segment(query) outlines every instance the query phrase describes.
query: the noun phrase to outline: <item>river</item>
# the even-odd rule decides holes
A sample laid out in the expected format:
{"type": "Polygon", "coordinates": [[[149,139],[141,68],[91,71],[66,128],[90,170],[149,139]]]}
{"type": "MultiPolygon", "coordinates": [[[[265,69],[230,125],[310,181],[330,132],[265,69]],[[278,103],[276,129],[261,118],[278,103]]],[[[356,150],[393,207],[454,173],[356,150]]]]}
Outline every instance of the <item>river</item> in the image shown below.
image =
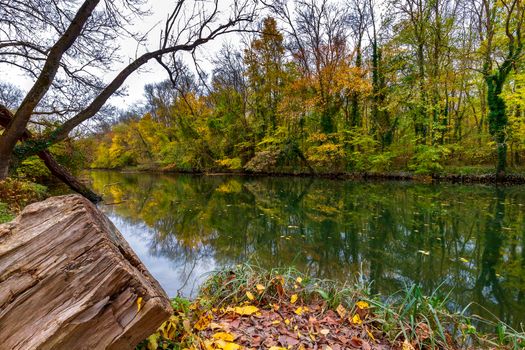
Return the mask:
{"type": "Polygon", "coordinates": [[[221,267],[248,261],[266,267],[293,266],[316,277],[344,281],[361,281],[369,284],[373,293],[391,295],[413,284],[418,284],[425,293],[448,297],[448,307],[453,310],[460,310],[469,305],[469,312],[490,318],[492,313],[514,327],[525,321],[525,186],[498,187],[481,185],[423,184],[400,182],[363,182],[309,178],[135,174],[100,171],[89,172],[94,189],[104,195],[105,201],[100,207],[116,225],[151,272],[170,295],[195,296],[199,286],[210,272],[221,267]]]}

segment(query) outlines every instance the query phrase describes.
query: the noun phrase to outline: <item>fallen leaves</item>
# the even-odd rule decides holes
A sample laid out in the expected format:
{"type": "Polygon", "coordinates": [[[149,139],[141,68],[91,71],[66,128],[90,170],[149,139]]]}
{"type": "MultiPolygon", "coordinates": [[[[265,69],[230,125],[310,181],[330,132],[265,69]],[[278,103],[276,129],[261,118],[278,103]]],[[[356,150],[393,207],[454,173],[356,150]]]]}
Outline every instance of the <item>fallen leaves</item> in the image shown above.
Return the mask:
{"type": "Polygon", "coordinates": [[[355,325],[361,325],[363,323],[361,317],[360,318],[359,314],[355,314],[352,318],[352,323],[355,325]]]}
{"type": "Polygon", "coordinates": [[[356,304],[356,306],[360,309],[365,310],[363,309],[367,309],[369,308],[369,304],[365,301],[358,301],[356,304]]]}
{"type": "Polygon", "coordinates": [[[259,311],[259,310],[256,306],[250,305],[245,305],[247,306],[242,306],[231,308],[229,308],[225,311],[233,311],[233,312],[242,316],[247,315],[251,315],[259,311]]]}
{"type": "Polygon", "coordinates": [[[290,303],[293,304],[297,301],[298,297],[298,295],[297,294],[293,294],[290,299],[290,303]]]}
{"type": "Polygon", "coordinates": [[[200,318],[193,327],[197,330],[203,330],[208,327],[209,323],[210,324],[213,317],[212,316],[210,313],[207,313],[200,317],[200,318]]]}
{"type": "Polygon", "coordinates": [[[263,284],[258,284],[257,283],[256,288],[259,294],[263,294],[261,293],[266,289],[265,286],[261,285],[263,284]]]}
{"type": "Polygon", "coordinates": [[[249,300],[253,301],[255,298],[253,294],[249,291],[246,291],[246,295],[249,300]]]}
{"type": "Polygon", "coordinates": [[[224,332],[219,332],[214,334],[213,333],[213,338],[216,339],[225,340],[223,341],[234,342],[232,341],[236,338],[230,333],[224,332]]]}
{"type": "Polygon", "coordinates": [[[337,314],[339,315],[341,319],[344,319],[347,313],[346,307],[345,309],[340,303],[336,309],[337,314]]]}

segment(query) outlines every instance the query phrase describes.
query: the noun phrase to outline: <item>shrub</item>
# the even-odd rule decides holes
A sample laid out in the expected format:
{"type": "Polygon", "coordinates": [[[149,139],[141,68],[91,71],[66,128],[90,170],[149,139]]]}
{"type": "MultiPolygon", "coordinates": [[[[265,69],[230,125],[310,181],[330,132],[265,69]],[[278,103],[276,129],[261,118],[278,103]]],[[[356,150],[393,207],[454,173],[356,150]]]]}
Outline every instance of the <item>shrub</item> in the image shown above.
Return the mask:
{"type": "Polygon", "coordinates": [[[0,181],[0,197],[8,206],[11,211],[16,213],[24,208],[28,204],[44,199],[47,195],[47,187],[28,181],[9,178],[3,181],[0,181]]]}
{"type": "Polygon", "coordinates": [[[443,167],[441,163],[445,160],[446,156],[450,153],[449,149],[443,146],[434,146],[420,145],[416,148],[416,152],[411,161],[409,165],[409,169],[415,172],[415,174],[422,175],[428,175],[440,173],[443,171],[443,167]]]}
{"type": "Polygon", "coordinates": [[[17,177],[23,179],[30,181],[43,180],[51,177],[51,173],[45,165],[43,161],[36,156],[32,156],[22,161],[17,167],[15,172],[17,177]]]}
{"type": "Polygon", "coordinates": [[[224,159],[217,160],[216,163],[218,167],[228,170],[237,170],[242,169],[241,159],[239,158],[222,158],[224,159]]]}

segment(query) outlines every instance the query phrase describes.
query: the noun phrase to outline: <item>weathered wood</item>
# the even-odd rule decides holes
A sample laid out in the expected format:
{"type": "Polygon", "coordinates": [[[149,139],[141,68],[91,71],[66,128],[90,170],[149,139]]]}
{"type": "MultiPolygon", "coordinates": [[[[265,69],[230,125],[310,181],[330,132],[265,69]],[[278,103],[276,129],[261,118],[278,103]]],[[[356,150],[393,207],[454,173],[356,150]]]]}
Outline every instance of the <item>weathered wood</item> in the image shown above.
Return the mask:
{"type": "Polygon", "coordinates": [[[172,313],[169,300],[157,281],[153,278],[112,223],[89,201],[77,194],[48,199],[28,206],[14,221],[0,226],[0,349],[120,349],[133,349],[136,344],[153,332],[172,313]],[[142,308],[138,312],[137,301],[139,297],[143,297],[142,308]]]}

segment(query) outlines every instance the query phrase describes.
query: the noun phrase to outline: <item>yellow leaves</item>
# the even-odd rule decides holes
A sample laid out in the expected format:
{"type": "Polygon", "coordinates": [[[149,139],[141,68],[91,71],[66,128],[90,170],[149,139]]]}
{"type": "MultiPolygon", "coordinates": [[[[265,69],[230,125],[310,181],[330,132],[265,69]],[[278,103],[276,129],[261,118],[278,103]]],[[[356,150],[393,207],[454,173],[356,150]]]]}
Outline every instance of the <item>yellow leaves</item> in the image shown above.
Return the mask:
{"type": "Polygon", "coordinates": [[[141,312],[140,311],[142,307],[143,298],[142,297],[138,297],[136,301],[137,307],[137,312],[141,312]]]}
{"type": "Polygon", "coordinates": [[[376,341],[375,337],[373,335],[368,329],[368,328],[365,327],[366,333],[367,331],[368,336],[371,340],[376,341]]]}
{"type": "Polygon", "coordinates": [[[309,310],[308,309],[307,307],[299,307],[293,312],[296,314],[300,316],[305,312],[309,310]]]}
{"type": "Polygon", "coordinates": [[[422,250],[418,250],[418,253],[428,256],[430,255],[430,252],[428,251],[422,250]]]}
{"type": "Polygon", "coordinates": [[[215,339],[218,339],[223,340],[228,342],[232,342],[235,338],[231,333],[223,332],[218,332],[213,335],[214,340],[215,339]]]}
{"type": "Polygon", "coordinates": [[[202,316],[201,317],[194,326],[195,329],[199,330],[203,330],[208,327],[208,326],[213,318],[211,314],[208,313],[202,316]]]}
{"type": "Polygon", "coordinates": [[[256,288],[259,294],[263,294],[261,293],[265,290],[265,286],[261,285],[263,284],[258,284],[257,283],[256,288]]]}
{"type": "Polygon", "coordinates": [[[228,342],[223,340],[219,340],[215,341],[215,346],[216,344],[217,348],[225,350],[236,350],[241,348],[241,346],[232,342],[228,342]]]}
{"type": "Polygon", "coordinates": [[[356,304],[356,305],[359,309],[364,310],[369,308],[369,304],[365,301],[358,301],[356,304]]]}
{"type": "Polygon", "coordinates": [[[352,318],[352,323],[356,325],[361,325],[363,323],[360,316],[358,315],[360,314],[355,314],[352,318]]]}
{"type": "Polygon", "coordinates": [[[298,295],[296,294],[294,294],[291,296],[290,303],[293,304],[297,301],[298,297],[298,295]]]}
{"type": "Polygon", "coordinates": [[[285,319],[284,322],[287,326],[288,325],[292,322],[288,319],[285,319]]]}
{"type": "Polygon", "coordinates": [[[231,307],[226,310],[227,311],[232,311],[242,316],[247,315],[251,315],[259,311],[260,310],[256,307],[252,305],[245,305],[247,306],[242,306],[231,308],[231,307]]]}
{"type": "Polygon", "coordinates": [[[249,300],[253,300],[255,299],[253,294],[249,291],[246,291],[246,295],[249,300]]]}
{"type": "Polygon", "coordinates": [[[165,322],[158,328],[158,332],[165,338],[168,339],[173,340],[176,332],[177,326],[179,322],[179,318],[176,316],[171,316],[169,320],[165,322]]]}
{"type": "Polygon", "coordinates": [[[275,346],[271,346],[268,350],[288,350],[287,348],[275,346]]]}
{"type": "Polygon", "coordinates": [[[469,260],[465,259],[467,258],[460,257],[459,259],[460,261],[465,263],[469,263],[469,260]]]}
{"type": "Polygon", "coordinates": [[[297,277],[296,282],[300,284],[302,283],[302,278],[301,277],[297,277]]]}

